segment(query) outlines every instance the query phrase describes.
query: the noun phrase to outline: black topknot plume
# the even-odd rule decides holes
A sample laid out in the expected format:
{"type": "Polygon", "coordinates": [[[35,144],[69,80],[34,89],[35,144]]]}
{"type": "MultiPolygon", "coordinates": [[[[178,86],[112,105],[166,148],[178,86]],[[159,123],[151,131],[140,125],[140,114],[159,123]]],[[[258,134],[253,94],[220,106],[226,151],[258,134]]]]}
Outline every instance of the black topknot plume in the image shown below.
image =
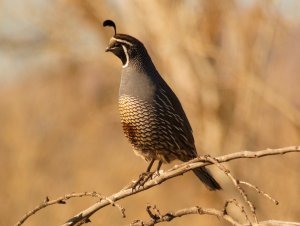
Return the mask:
{"type": "Polygon", "coordinates": [[[105,20],[103,23],[103,25],[104,27],[109,26],[114,28],[115,36],[116,34],[116,27],[115,23],[111,20],[105,20]]]}

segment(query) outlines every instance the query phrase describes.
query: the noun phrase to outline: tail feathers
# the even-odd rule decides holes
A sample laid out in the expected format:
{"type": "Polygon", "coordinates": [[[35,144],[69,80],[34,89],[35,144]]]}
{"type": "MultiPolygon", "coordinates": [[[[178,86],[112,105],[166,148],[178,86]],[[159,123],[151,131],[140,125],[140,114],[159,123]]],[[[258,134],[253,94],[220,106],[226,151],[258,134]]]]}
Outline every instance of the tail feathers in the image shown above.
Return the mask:
{"type": "Polygon", "coordinates": [[[208,170],[204,167],[200,167],[193,170],[193,171],[196,175],[205,185],[208,189],[212,191],[217,190],[218,190],[222,189],[218,182],[214,179],[208,170]]]}

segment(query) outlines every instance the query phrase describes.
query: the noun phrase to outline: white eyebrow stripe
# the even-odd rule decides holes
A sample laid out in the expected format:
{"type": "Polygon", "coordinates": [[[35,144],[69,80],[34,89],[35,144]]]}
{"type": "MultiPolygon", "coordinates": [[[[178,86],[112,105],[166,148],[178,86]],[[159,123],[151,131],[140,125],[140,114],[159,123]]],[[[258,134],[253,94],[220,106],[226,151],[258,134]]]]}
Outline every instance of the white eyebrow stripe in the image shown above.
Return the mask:
{"type": "Polygon", "coordinates": [[[127,41],[120,39],[114,38],[113,36],[113,39],[121,43],[128,44],[126,45],[133,46],[133,44],[127,41]]]}
{"type": "Polygon", "coordinates": [[[128,66],[129,62],[129,56],[127,51],[127,47],[126,49],[125,45],[121,45],[125,54],[126,58],[126,62],[125,65],[122,65],[123,68],[126,68],[128,66]]]}

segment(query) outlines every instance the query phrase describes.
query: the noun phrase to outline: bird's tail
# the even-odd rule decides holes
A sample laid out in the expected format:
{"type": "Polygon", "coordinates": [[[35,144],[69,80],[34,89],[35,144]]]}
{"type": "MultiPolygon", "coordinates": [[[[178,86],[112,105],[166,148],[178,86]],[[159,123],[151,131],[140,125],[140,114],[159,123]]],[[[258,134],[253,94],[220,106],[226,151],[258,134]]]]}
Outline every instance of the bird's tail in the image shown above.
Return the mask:
{"type": "Polygon", "coordinates": [[[217,190],[218,190],[222,189],[218,182],[213,178],[209,171],[209,170],[204,167],[200,167],[193,170],[193,171],[196,175],[205,185],[208,189],[212,191],[217,190]]]}

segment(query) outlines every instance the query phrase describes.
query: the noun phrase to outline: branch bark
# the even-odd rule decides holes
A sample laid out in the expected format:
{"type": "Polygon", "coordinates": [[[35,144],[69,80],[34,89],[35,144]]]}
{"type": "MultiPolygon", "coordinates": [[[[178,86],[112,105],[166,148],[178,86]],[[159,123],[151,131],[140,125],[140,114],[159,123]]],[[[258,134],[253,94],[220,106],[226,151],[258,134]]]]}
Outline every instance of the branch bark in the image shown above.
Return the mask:
{"type": "MultiPolygon", "coordinates": [[[[63,226],[78,225],[77,223],[86,220],[96,212],[101,209],[111,204],[110,201],[114,202],[127,197],[143,191],[147,190],[164,182],[165,181],[177,176],[182,175],[192,169],[213,164],[213,163],[208,160],[206,156],[196,158],[190,161],[174,167],[168,170],[147,182],[141,187],[134,189],[131,188],[131,185],[125,187],[120,191],[98,202],[86,209],[82,211],[75,216],[68,220],[63,226]]],[[[267,156],[276,155],[280,155],[292,152],[296,152],[300,153],[300,146],[292,146],[283,148],[275,149],[268,149],[255,152],[247,151],[243,151],[222,156],[214,158],[218,163],[226,162],[242,158],[259,158],[267,156]]]]}
{"type": "Polygon", "coordinates": [[[66,204],[66,201],[69,199],[77,197],[96,197],[101,199],[102,198],[101,195],[95,192],[83,192],[79,193],[74,193],[68,194],[53,200],[49,200],[49,198],[47,195],[43,202],[30,211],[25,214],[15,225],[15,226],[19,226],[23,224],[26,220],[40,210],[52,205],[59,204],[66,204]]]}
{"type": "Polygon", "coordinates": [[[172,221],[173,219],[187,215],[195,214],[202,215],[210,215],[215,216],[219,218],[221,218],[230,223],[231,225],[236,226],[243,226],[239,222],[230,216],[230,215],[226,214],[222,211],[210,208],[204,208],[196,206],[195,207],[187,208],[179,210],[172,212],[168,212],[163,215],[159,216],[158,215],[152,213],[148,214],[152,216],[150,220],[145,222],[140,220],[137,220],[131,223],[131,226],[152,226],[159,223],[172,221]]]}

